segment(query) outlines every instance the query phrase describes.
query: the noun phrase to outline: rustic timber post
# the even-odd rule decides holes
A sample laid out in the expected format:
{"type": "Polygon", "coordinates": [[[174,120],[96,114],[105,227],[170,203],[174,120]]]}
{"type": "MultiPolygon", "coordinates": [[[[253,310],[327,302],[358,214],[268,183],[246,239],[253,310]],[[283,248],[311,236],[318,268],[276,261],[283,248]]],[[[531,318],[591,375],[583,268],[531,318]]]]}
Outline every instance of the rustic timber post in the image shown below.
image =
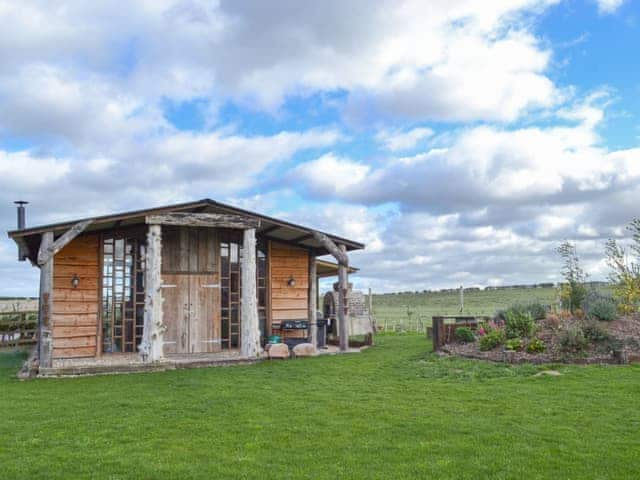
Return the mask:
{"type": "Polygon", "coordinates": [[[433,316],[432,319],[432,333],[433,351],[435,352],[439,350],[441,345],[444,344],[444,318],[439,316],[433,316]]]}
{"type": "Polygon", "coordinates": [[[162,313],[161,268],[162,242],[161,237],[161,224],[151,224],[148,231],[145,264],[145,299],[143,333],[142,341],[139,347],[139,351],[143,361],[150,362],[160,361],[163,357],[163,336],[165,329],[163,322],[162,313]]]}
{"type": "MultiPolygon", "coordinates": [[[[340,351],[348,351],[348,341],[349,331],[347,322],[348,316],[348,306],[347,302],[348,288],[348,263],[344,264],[340,263],[338,268],[339,282],[338,309],[339,345],[340,351]]],[[[339,247],[340,251],[346,256],[346,247],[342,243],[339,247]]]]}
{"type": "Polygon", "coordinates": [[[317,324],[317,273],[316,260],[315,255],[309,254],[309,313],[310,337],[310,341],[314,348],[317,348],[318,333],[317,324]]]}
{"type": "Polygon", "coordinates": [[[38,343],[39,367],[50,368],[52,365],[52,358],[53,342],[51,329],[52,325],[53,295],[53,255],[46,255],[54,242],[54,235],[52,231],[43,233],[41,241],[38,257],[42,258],[43,262],[38,261],[40,268],[40,286],[39,309],[39,328],[38,343]]]}
{"type": "Polygon", "coordinates": [[[339,265],[338,269],[339,279],[338,312],[337,311],[338,323],[339,345],[340,351],[348,351],[347,301],[348,281],[348,256],[346,252],[346,246],[342,244],[338,246],[328,237],[322,233],[314,231],[313,236],[315,240],[322,244],[337,261],[339,265]]]}
{"type": "Polygon", "coordinates": [[[243,235],[243,250],[241,262],[241,283],[242,287],[241,292],[241,356],[248,358],[257,358],[260,354],[260,334],[257,302],[256,279],[256,243],[255,228],[245,228],[243,235]]]}

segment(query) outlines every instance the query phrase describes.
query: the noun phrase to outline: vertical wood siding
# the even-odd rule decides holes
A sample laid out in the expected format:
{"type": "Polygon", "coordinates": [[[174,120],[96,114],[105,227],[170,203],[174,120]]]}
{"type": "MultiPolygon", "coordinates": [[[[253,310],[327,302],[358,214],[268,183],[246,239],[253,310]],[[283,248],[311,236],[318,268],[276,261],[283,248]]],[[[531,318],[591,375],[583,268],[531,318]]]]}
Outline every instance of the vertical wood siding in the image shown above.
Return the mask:
{"type": "Polygon", "coordinates": [[[99,246],[99,235],[83,235],[68,243],[54,258],[53,301],[53,358],[92,357],[96,355],[99,299],[98,287],[100,275],[99,246]],[[71,282],[74,274],[80,279],[79,286],[74,289],[71,282]]]}
{"type": "Polygon", "coordinates": [[[272,322],[277,322],[290,319],[306,320],[308,316],[308,290],[309,286],[308,279],[308,266],[309,258],[306,250],[272,242],[270,251],[271,293],[272,322]],[[295,287],[288,286],[288,281],[292,276],[295,280],[295,287]]]}

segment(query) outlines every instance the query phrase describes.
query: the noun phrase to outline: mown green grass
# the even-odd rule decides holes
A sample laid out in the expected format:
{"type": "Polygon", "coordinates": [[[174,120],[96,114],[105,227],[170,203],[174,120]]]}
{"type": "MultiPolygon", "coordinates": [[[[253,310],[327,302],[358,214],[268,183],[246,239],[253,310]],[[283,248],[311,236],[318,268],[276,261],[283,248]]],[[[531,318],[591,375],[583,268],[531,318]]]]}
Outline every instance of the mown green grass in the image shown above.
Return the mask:
{"type": "Polygon", "coordinates": [[[636,478],[640,469],[640,412],[636,405],[640,394],[640,367],[560,366],[561,377],[532,377],[539,367],[505,365],[439,358],[430,353],[426,339],[416,335],[379,336],[377,346],[364,353],[244,366],[130,375],[20,381],[12,378],[21,360],[17,355],[0,355],[0,478],[204,478],[305,478],[314,479],[363,478],[528,478],[636,478]]]}

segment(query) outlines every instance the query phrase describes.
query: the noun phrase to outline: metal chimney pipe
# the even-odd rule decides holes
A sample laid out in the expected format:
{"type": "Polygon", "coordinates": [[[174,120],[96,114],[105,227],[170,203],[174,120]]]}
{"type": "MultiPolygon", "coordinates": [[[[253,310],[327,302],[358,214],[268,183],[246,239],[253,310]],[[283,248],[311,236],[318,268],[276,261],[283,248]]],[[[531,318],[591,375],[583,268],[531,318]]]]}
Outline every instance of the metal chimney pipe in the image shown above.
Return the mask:
{"type": "MultiPolygon", "coordinates": [[[[17,230],[23,230],[26,228],[25,211],[25,206],[29,202],[20,200],[14,202],[17,206],[17,230]]],[[[24,261],[27,257],[28,251],[23,241],[18,242],[18,257],[19,261],[24,261]]]]}
{"type": "Polygon", "coordinates": [[[28,204],[30,202],[19,200],[14,202],[14,204],[18,205],[17,210],[17,230],[23,230],[26,228],[26,224],[25,209],[24,205],[28,204]]]}

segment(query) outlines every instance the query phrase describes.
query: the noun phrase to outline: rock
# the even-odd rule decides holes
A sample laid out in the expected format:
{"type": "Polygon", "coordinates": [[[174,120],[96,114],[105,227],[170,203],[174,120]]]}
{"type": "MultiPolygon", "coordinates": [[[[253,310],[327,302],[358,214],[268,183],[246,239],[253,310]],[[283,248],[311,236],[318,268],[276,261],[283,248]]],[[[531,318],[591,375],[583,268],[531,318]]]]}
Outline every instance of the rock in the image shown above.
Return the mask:
{"type": "Polygon", "coordinates": [[[313,344],[309,343],[303,343],[296,345],[293,349],[293,357],[309,357],[318,355],[317,351],[313,344]]]}
{"type": "Polygon", "coordinates": [[[555,370],[544,370],[539,372],[534,375],[536,377],[549,376],[553,376],[555,377],[563,375],[559,372],[555,370]]]}
{"type": "Polygon", "coordinates": [[[268,355],[269,359],[278,358],[285,359],[289,358],[289,349],[287,345],[283,343],[279,343],[277,344],[270,344],[268,350],[268,355]]]}

